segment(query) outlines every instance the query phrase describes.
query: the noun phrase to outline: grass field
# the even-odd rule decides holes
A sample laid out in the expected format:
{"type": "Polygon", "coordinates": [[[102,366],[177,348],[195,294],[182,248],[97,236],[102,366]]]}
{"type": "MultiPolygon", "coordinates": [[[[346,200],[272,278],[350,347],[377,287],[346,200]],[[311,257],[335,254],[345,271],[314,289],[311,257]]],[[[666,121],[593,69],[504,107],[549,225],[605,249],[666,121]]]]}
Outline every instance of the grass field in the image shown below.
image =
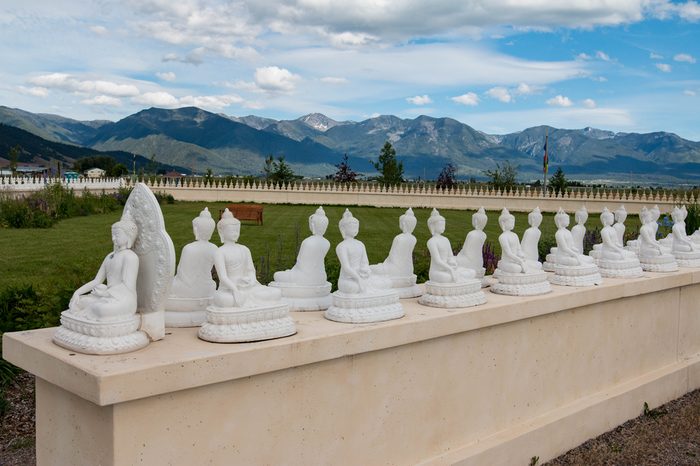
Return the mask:
{"type": "MultiPolygon", "coordinates": [[[[121,212],[80,217],[63,220],[50,229],[0,229],[0,290],[9,285],[31,284],[39,287],[67,282],[83,283],[93,278],[103,258],[111,249],[110,225],[120,217],[121,212]]],[[[244,221],[240,242],[250,248],[261,282],[269,281],[273,272],[291,267],[294,262],[298,245],[309,233],[307,219],[316,207],[293,205],[266,205],[264,213],[264,225],[260,226],[244,221]]],[[[389,208],[354,207],[350,210],[360,221],[359,239],[365,243],[371,263],[381,262],[386,256],[394,236],[399,233],[398,218],[405,209],[389,208]]],[[[167,229],[173,241],[178,256],[183,246],[193,240],[191,221],[206,205],[216,218],[224,203],[179,202],[162,206],[167,229]]],[[[447,235],[456,251],[460,249],[467,233],[471,228],[471,211],[442,210],[441,214],[447,218],[447,235]]],[[[420,276],[426,273],[429,260],[425,244],[429,236],[426,222],[430,213],[430,209],[415,209],[418,225],[414,233],[418,240],[415,251],[416,271],[420,276]]],[[[342,239],[337,225],[346,207],[326,206],[325,210],[330,222],[326,236],[333,246],[326,259],[330,276],[339,265],[333,249],[342,239]]],[[[498,212],[489,212],[489,221],[485,230],[491,243],[498,252],[498,212]]],[[[541,227],[543,240],[552,239],[555,230],[551,214],[546,214],[541,227]]],[[[520,235],[528,227],[526,214],[516,214],[516,232],[520,235]]],[[[217,232],[211,240],[219,245],[217,232]]]]}

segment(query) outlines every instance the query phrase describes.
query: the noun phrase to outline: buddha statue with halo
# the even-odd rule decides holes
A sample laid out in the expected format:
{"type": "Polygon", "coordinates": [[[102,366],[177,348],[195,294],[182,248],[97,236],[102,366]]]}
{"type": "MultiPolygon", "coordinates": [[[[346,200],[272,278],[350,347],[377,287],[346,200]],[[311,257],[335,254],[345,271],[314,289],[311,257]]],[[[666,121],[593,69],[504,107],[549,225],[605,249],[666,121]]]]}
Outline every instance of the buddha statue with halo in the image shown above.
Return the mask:
{"type": "Polygon", "coordinates": [[[700,249],[691,239],[687,234],[685,228],[685,219],[687,215],[687,209],[683,205],[682,208],[674,207],[671,215],[673,222],[672,233],[673,242],[671,251],[680,267],[700,267],[700,249]]]}
{"type": "Polygon", "coordinates": [[[385,321],[404,317],[404,312],[398,294],[392,287],[391,281],[387,278],[372,274],[364,244],[355,238],[359,232],[359,220],[354,217],[347,208],[338,224],[343,240],[336,246],[336,253],[340,263],[340,272],[338,280],[338,290],[332,294],[333,300],[332,304],[323,315],[329,320],[346,323],[363,323],[385,321]]]}
{"type": "Polygon", "coordinates": [[[204,322],[206,309],[210,302],[216,290],[216,284],[212,278],[212,269],[214,265],[214,258],[218,247],[209,241],[216,226],[216,224],[206,206],[192,222],[195,241],[183,246],[176,274],[173,279],[168,298],[165,305],[165,321],[167,327],[194,327],[199,326],[204,322]]]}
{"type": "Polygon", "coordinates": [[[390,251],[387,258],[383,262],[378,264],[370,265],[371,273],[375,276],[379,276],[387,278],[391,281],[391,285],[397,292],[400,298],[411,298],[420,296],[422,293],[421,289],[416,284],[417,277],[413,272],[413,251],[417,241],[413,233],[417,223],[416,217],[410,207],[404,214],[399,217],[399,226],[402,232],[394,237],[390,251]]]}
{"type": "Polygon", "coordinates": [[[295,325],[289,314],[289,307],[281,298],[280,290],[262,285],[257,281],[256,274],[250,251],[247,247],[238,243],[241,225],[229,210],[225,210],[216,226],[223,245],[217,249],[214,259],[214,264],[219,280],[219,286],[213,296],[212,303],[206,310],[206,320],[199,330],[198,337],[204,340],[221,343],[246,342],[264,340],[289,336],[296,333],[295,325]]]}
{"type": "Polygon", "coordinates": [[[508,209],[504,207],[499,218],[499,226],[503,229],[498,241],[501,247],[501,258],[498,263],[494,276],[498,281],[491,286],[491,291],[496,293],[517,296],[528,296],[544,294],[551,291],[551,287],[547,278],[547,274],[542,269],[542,264],[535,259],[529,258],[525,255],[517,235],[512,231],[515,224],[515,217],[509,213],[508,209]]]}
{"type": "Polygon", "coordinates": [[[651,272],[674,272],[678,270],[678,265],[673,255],[665,251],[661,245],[656,239],[656,229],[658,226],[653,219],[653,212],[644,207],[640,211],[641,226],[637,243],[638,256],[643,270],[651,272]]]}
{"type": "MultiPolygon", "coordinates": [[[[603,227],[600,233],[602,241],[595,250],[597,251],[597,263],[601,275],[606,278],[633,278],[640,277],[644,274],[638,259],[634,253],[623,248],[620,242],[620,238],[617,230],[612,226],[614,221],[614,215],[605,207],[600,216],[603,227]]],[[[591,257],[594,251],[591,251],[591,257]]]]}
{"type": "Polygon", "coordinates": [[[445,230],[446,222],[445,218],[439,214],[438,209],[433,209],[428,221],[428,227],[432,236],[427,243],[431,259],[429,273],[429,279],[425,284],[425,293],[417,300],[420,304],[434,307],[451,308],[475,306],[486,302],[486,298],[481,289],[481,280],[476,278],[476,271],[459,265],[458,261],[453,254],[450,242],[443,234],[445,230]]]}
{"type": "Polygon", "coordinates": [[[145,184],[137,182],[126,202],[121,220],[113,224],[111,229],[113,249],[103,260],[94,279],[81,286],[73,293],[68,310],[61,313],[61,325],[54,334],[53,342],[72,351],[88,354],[116,354],[134,351],[147,346],[149,342],[161,339],[165,336],[164,305],[175,269],[175,254],[171,239],[165,230],[162,214],[157,199],[145,184]]]}
{"type": "Polygon", "coordinates": [[[472,216],[472,223],[473,229],[467,234],[462,248],[456,257],[457,264],[461,267],[474,270],[476,278],[482,280],[482,287],[487,286],[487,282],[484,280],[485,270],[483,263],[483,247],[487,237],[486,233],[483,231],[487,223],[488,218],[483,207],[480,207],[472,216]]]}
{"type": "Polygon", "coordinates": [[[554,275],[549,277],[551,284],[569,286],[592,286],[602,283],[602,278],[594,261],[591,257],[584,255],[577,249],[572,232],[567,229],[569,222],[569,215],[560,208],[554,218],[557,229],[555,236],[557,247],[552,249],[555,256],[554,275]]]}
{"type": "Polygon", "coordinates": [[[292,311],[315,311],[327,309],[332,304],[331,291],[331,285],[327,280],[324,260],[331,244],[324,236],[330,221],[321,206],[309,217],[309,228],[312,234],[301,242],[295,265],[289,270],[275,272],[273,281],[268,285],[280,290],[284,301],[288,303],[292,311]]]}

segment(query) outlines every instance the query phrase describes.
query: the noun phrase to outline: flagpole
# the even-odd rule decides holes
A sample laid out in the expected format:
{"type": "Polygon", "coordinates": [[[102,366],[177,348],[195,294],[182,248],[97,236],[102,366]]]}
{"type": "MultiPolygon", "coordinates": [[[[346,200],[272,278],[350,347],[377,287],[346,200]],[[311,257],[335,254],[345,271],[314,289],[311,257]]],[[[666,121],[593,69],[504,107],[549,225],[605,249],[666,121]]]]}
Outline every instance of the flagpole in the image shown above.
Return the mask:
{"type": "Polygon", "coordinates": [[[548,153],[547,155],[548,147],[548,128],[546,128],[546,132],[544,150],[543,175],[544,174],[543,192],[543,196],[546,197],[547,193],[547,183],[548,161],[548,153]]]}

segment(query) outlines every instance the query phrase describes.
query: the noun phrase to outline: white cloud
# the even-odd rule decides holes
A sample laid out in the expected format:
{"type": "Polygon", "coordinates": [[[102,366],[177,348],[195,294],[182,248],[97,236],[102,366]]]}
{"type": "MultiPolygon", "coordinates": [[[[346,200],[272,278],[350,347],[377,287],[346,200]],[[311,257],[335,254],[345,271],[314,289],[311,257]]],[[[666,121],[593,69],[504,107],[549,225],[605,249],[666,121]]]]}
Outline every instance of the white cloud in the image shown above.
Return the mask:
{"type": "Polygon", "coordinates": [[[417,95],[417,96],[406,98],[406,101],[412,104],[416,105],[421,106],[433,103],[432,99],[427,95],[417,95]]]}
{"type": "Polygon", "coordinates": [[[579,53],[576,57],[576,59],[581,60],[585,60],[583,61],[589,60],[592,58],[591,56],[585,53],[579,53]]]}
{"type": "Polygon", "coordinates": [[[609,55],[602,51],[596,51],[596,58],[607,62],[611,61],[611,59],[609,55]]]}
{"type": "Polygon", "coordinates": [[[248,108],[263,108],[258,102],[246,102],[241,96],[234,94],[199,96],[188,95],[179,98],[165,91],[157,91],[155,92],[148,92],[131,99],[136,103],[151,106],[167,108],[176,108],[186,106],[193,106],[209,110],[219,111],[232,105],[241,105],[248,108]]]}
{"type": "Polygon", "coordinates": [[[659,54],[654,52],[650,52],[650,54],[649,58],[653,60],[659,60],[664,58],[663,56],[659,54]]]}
{"type": "Polygon", "coordinates": [[[684,53],[679,53],[681,54],[676,54],[673,59],[678,62],[683,62],[692,63],[692,64],[696,63],[696,60],[692,55],[684,53]]]}
{"type": "Polygon", "coordinates": [[[321,77],[320,81],[327,84],[338,85],[348,84],[349,82],[346,78],[338,77],[333,77],[330,76],[326,77],[321,77]]]}
{"type": "Polygon", "coordinates": [[[542,91],[542,87],[540,86],[530,85],[526,83],[520,83],[514,91],[513,89],[513,94],[520,95],[531,95],[536,94],[542,91]]]}
{"type": "Polygon", "coordinates": [[[85,93],[94,93],[118,97],[127,97],[134,96],[139,94],[139,90],[134,84],[123,84],[102,80],[87,80],[79,79],[66,73],[52,73],[34,77],[29,79],[29,83],[42,87],[51,88],[55,88],[70,92],[85,93]]]}
{"type": "Polygon", "coordinates": [[[677,7],[678,15],[682,18],[688,21],[694,22],[700,20],[700,5],[695,1],[688,1],[688,2],[675,6],[677,7]]]}
{"type": "Polygon", "coordinates": [[[94,97],[87,99],[82,100],[81,103],[88,105],[108,106],[112,106],[117,107],[122,105],[121,100],[117,98],[109,96],[103,95],[99,95],[94,97]]]}
{"type": "Polygon", "coordinates": [[[606,77],[602,76],[591,76],[590,79],[597,82],[607,82],[608,80],[606,77]]]}
{"type": "Polygon", "coordinates": [[[504,87],[494,87],[486,91],[486,94],[490,97],[498,100],[504,103],[509,103],[513,100],[509,90],[504,87]]]}
{"type": "Polygon", "coordinates": [[[596,102],[592,99],[588,98],[586,100],[585,98],[582,102],[583,107],[590,109],[596,108],[597,106],[596,102]]]}
{"type": "Polygon", "coordinates": [[[684,90],[683,93],[685,95],[692,97],[696,96],[696,92],[692,90],[684,90]]]}
{"type": "Polygon", "coordinates": [[[300,76],[292,73],[289,70],[275,66],[268,66],[270,67],[257,68],[254,77],[256,86],[260,89],[271,92],[279,92],[288,93],[293,91],[296,87],[296,83],[300,80],[300,76]]]}
{"type": "Polygon", "coordinates": [[[453,101],[460,104],[470,106],[477,106],[480,100],[476,93],[472,92],[469,92],[462,95],[453,97],[450,99],[453,101]]]}
{"type": "Polygon", "coordinates": [[[657,63],[655,64],[656,68],[665,73],[669,73],[673,70],[672,69],[671,65],[664,63],[657,63]]]}
{"type": "Polygon", "coordinates": [[[155,92],[147,92],[132,99],[134,102],[145,105],[168,108],[177,107],[179,103],[178,99],[170,93],[163,91],[157,91],[155,92]]]}
{"type": "Polygon", "coordinates": [[[49,90],[44,87],[31,87],[19,86],[18,89],[20,93],[27,95],[31,95],[37,97],[47,97],[49,94],[49,90]]]}
{"type": "Polygon", "coordinates": [[[344,32],[337,34],[328,34],[331,44],[337,47],[356,47],[361,46],[378,41],[377,37],[369,34],[348,32],[344,32]]]}
{"type": "Polygon", "coordinates": [[[551,106],[562,107],[571,107],[573,104],[571,100],[568,97],[560,95],[558,95],[554,97],[547,100],[546,103],[551,106]]]}
{"type": "Polygon", "coordinates": [[[94,25],[89,27],[89,30],[95,34],[102,36],[106,35],[108,32],[107,28],[103,26],[99,25],[94,25]]]}
{"type": "Polygon", "coordinates": [[[159,79],[170,82],[175,81],[177,75],[173,72],[157,72],[156,75],[159,79]]]}

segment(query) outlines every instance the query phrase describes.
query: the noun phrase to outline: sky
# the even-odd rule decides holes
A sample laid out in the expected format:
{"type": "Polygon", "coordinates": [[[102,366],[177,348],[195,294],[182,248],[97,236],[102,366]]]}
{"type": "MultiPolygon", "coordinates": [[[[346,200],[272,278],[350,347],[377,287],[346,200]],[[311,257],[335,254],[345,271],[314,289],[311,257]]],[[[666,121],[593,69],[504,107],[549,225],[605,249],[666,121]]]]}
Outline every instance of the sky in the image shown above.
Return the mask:
{"type": "Polygon", "coordinates": [[[232,1],[212,0],[3,0],[0,4],[0,105],[84,120],[117,120],[148,107],[174,108],[192,106],[233,116],[255,115],[278,119],[293,119],[317,111],[337,120],[359,121],[386,113],[409,119],[421,115],[453,118],[490,134],[504,134],[543,124],[564,128],[592,127],[625,132],[669,131],[694,141],[700,140],[700,4],[694,0],[580,0],[558,1],[528,0],[257,0],[232,1]]]}

